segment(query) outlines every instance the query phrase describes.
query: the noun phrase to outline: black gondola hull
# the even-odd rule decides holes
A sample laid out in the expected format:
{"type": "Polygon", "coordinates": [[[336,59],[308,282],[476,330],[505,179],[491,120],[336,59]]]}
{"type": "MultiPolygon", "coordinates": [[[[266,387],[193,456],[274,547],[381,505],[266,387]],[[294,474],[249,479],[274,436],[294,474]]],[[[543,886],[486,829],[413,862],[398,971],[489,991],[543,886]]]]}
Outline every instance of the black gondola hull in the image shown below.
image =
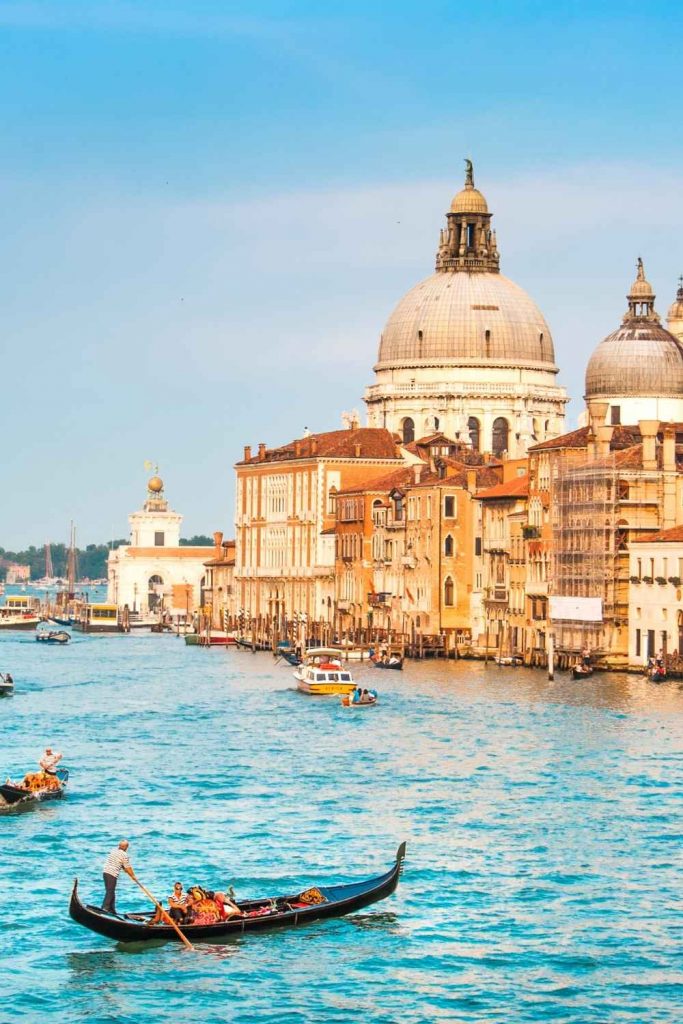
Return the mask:
{"type": "MultiPolygon", "coordinates": [[[[293,927],[328,918],[342,916],[362,909],[391,895],[397,887],[405,855],[405,842],[397,850],[395,865],[385,874],[363,882],[317,887],[327,898],[325,903],[253,917],[245,916],[214,924],[181,926],[189,941],[206,940],[213,941],[240,935],[248,931],[261,931],[284,927],[293,927]]],[[[68,911],[73,920],[97,933],[121,943],[156,940],[180,941],[177,931],[166,925],[151,926],[145,922],[107,914],[95,907],[81,903],[78,894],[78,880],[75,879],[68,911]]],[[[262,900],[240,901],[240,907],[247,912],[269,902],[262,900]]],[[[287,902],[297,900],[294,894],[277,899],[287,902]]]]}

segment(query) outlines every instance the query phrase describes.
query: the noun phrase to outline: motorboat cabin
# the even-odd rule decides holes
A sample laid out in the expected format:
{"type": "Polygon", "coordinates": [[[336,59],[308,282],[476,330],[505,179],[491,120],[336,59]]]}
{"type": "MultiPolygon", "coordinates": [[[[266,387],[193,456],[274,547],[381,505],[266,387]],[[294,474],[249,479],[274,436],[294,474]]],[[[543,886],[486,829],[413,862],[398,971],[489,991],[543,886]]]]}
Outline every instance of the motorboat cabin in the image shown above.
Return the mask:
{"type": "Polygon", "coordinates": [[[310,695],[341,695],[351,693],[356,686],[351,673],[348,667],[343,667],[338,659],[338,653],[330,649],[320,648],[308,650],[305,663],[298,667],[294,673],[299,690],[310,695]]]}
{"type": "Polygon", "coordinates": [[[117,604],[99,603],[92,604],[84,604],[79,607],[73,625],[74,629],[84,632],[119,632],[118,609],[117,604]]]}

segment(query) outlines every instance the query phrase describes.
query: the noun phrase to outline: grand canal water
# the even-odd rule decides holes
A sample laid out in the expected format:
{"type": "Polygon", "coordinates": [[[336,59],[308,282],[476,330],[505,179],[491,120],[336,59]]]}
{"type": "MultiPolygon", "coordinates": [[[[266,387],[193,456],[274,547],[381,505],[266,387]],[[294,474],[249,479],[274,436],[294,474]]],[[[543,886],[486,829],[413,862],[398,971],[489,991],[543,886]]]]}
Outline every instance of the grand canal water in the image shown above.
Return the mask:
{"type": "MultiPolygon", "coordinates": [[[[642,679],[599,675],[587,683],[473,663],[408,665],[403,673],[357,672],[381,688],[381,706],[361,712],[345,711],[335,700],[306,698],[292,688],[291,669],[275,666],[271,655],[188,648],[176,637],[76,637],[67,648],[46,648],[19,634],[0,636],[0,671],[12,670],[17,695],[0,702],[1,772],[18,775],[33,765],[47,741],[62,750],[73,779],[67,800],[26,813],[1,816],[0,1021],[117,1022],[379,1022],[674,1022],[683,1015],[683,856],[683,690],[675,683],[656,688],[642,679]],[[396,896],[359,914],[297,930],[250,936],[192,954],[173,944],[130,950],[77,927],[66,914],[71,881],[78,874],[86,897],[101,899],[101,861],[122,835],[131,839],[131,857],[140,879],[163,895],[176,878],[217,887],[233,883],[239,896],[267,894],[321,881],[367,876],[388,868],[400,840],[409,842],[405,874],[396,896]]],[[[138,907],[141,895],[124,876],[118,891],[119,908],[138,907]]]]}

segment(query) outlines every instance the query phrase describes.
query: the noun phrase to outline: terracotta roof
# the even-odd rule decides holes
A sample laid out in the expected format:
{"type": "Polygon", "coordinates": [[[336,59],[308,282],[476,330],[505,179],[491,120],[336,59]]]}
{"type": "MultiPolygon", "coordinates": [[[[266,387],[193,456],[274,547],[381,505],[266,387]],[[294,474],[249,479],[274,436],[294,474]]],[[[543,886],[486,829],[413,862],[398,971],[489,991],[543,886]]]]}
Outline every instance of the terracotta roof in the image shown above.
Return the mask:
{"type": "Polygon", "coordinates": [[[291,461],[297,459],[321,458],[399,459],[395,442],[391,432],[383,428],[359,428],[339,430],[315,434],[294,440],[280,448],[266,449],[264,458],[260,459],[258,453],[252,455],[249,460],[240,460],[236,465],[258,465],[271,462],[291,461]]]}
{"type": "Polygon", "coordinates": [[[529,492],[529,478],[528,473],[491,487],[486,490],[477,493],[476,497],[484,500],[502,498],[527,497],[529,492]]]}
{"type": "MultiPolygon", "coordinates": [[[[588,443],[589,429],[587,425],[576,430],[530,447],[528,451],[533,452],[554,449],[570,448],[579,449],[586,448],[588,443]]],[[[624,426],[618,425],[614,427],[610,446],[611,450],[619,450],[632,445],[640,440],[640,433],[637,426],[624,426]]]]}
{"type": "Polygon", "coordinates": [[[683,525],[673,527],[651,534],[634,538],[633,543],[669,542],[683,542],[683,525]]]}
{"type": "MultiPolygon", "coordinates": [[[[415,476],[412,466],[406,466],[404,463],[400,469],[374,477],[369,480],[338,492],[338,496],[352,494],[376,492],[387,493],[395,488],[399,488],[414,483],[415,476]]],[[[429,467],[422,463],[422,475],[429,474],[429,467]]]]}

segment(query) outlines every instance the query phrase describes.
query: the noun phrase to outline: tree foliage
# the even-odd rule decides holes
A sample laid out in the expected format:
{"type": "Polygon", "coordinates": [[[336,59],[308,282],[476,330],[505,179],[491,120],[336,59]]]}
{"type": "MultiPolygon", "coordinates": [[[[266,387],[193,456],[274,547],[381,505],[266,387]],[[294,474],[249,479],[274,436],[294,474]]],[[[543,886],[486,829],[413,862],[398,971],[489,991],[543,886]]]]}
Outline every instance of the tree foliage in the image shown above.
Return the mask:
{"type": "MultiPolygon", "coordinates": [[[[101,579],[107,577],[107,558],[110,550],[129,543],[128,539],[117,539],[108,544],[90,544],[84,548],[76,548],[78,579],[101,579]]],[[[45,576],[46,570],[45,550],[44,546],[37,547],[33,545],[22,551],[11,551],[0,547],[0,580],[5,580],[7,567],[11,563],[31,566],[31,580],[39,579],[45,576]]],[[[54,576],[65,578],[67,571],[68,546],[62,543],[50,544],[54,576]]],[[[203,535],[197,535],[187,539],[180,539],[180,545],[205,546],[213,546],[213,539],[203,535]]]]}

